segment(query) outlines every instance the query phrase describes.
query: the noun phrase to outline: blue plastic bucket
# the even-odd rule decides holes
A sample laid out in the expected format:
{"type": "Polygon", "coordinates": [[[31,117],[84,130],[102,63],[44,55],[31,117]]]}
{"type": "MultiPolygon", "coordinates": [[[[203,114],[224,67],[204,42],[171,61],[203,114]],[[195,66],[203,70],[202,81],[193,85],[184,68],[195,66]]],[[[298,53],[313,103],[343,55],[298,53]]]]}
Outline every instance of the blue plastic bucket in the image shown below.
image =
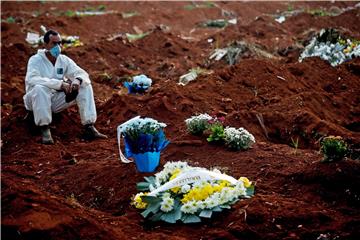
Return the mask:
{"type": "Polygon", "coordinates": [[[131,156],[135,159],[135,163],[137,168],[139,172],[154,172],[158,165],[159,165],[160,159],[160,152],[144,152],[146,153],[137,154],[133,154],[133,156],[131,156]]]}

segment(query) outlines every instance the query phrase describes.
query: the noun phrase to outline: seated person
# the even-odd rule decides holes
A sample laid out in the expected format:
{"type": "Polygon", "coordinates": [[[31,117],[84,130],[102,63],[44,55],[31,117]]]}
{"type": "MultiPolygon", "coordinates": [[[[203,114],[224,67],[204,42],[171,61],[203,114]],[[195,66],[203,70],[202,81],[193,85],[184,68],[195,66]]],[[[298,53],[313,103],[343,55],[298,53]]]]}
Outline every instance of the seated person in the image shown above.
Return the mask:
{"type": "Polygon", "coordinates": [[[44,39],[45,49],[39,49],[37,54],[34,55],[29,59],[25,81],[26,94],[23,96],[26,109],[33,112],[35,124],[41,128],[42,138],[42,144],[54,144],[49,125],[52,121],[52,112],[59,112],[75,104],[76,103],[78,107],[82,124],[85,126],[84,138],[89,140],[97,138],[107,138],[107,136],[99,132],[94,126],[97,116],[92,87],[88,73],[81,68],[71,59],[61,53],[61,37],[59,33],[52,30],[45,32],[44,39]]]}

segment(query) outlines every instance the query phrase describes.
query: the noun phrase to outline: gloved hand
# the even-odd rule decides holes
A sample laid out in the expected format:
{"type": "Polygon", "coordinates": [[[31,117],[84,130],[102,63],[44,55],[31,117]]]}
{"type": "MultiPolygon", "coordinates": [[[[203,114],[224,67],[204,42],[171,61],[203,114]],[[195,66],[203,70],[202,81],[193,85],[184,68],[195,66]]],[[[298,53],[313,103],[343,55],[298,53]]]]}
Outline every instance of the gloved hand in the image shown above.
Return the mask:
{"type": "Polygon", "coordinates": [[[62,90],[66,93],[64,94],[69,94],[71,91],[71,85],[69,83],[65,82],[63,82],[61,86],[61,90],[62,90]]]}
{"type": "Polygon", "coordinates": [[[80,78],[77,78],[71,82],[71,85],[70,92],[74,91],[78,91],[80,87],[81,81],[80,81],[81,79],[82,78],[78,79],[80,78]]]}

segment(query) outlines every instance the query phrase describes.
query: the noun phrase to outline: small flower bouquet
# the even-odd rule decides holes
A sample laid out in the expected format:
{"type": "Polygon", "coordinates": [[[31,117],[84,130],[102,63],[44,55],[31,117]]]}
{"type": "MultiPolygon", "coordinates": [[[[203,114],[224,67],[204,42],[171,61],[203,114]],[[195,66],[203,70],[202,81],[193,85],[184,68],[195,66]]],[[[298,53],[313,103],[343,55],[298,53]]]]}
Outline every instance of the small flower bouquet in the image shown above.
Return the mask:
{"type": "Polygon", "coordinates": [[[226,144],[230,149],[237,150],[242,150],[247,149],[251,147],[251,145],[255,143],[255,139],[253,135],[246,130],[247,129],[241,128],[237,129],[233,127],[226,127],[224,131],[225,139],[224,137],[225,142],[225,146],[226,144]]]}
{"type": "Polygon", "coordinates": [[[186,223],[192,223],[201,222],[201,218],[211,218],[214,212],[220,212],[225,209],[230,209],[232,204],[236,203],[240,198],[249,198],[254,195],[254,186],[247,178],[242,177],[238,180],[232,177],[222,173],[216,169],[210,171],[204,168],[194,167],[189,166],[186,162],[167,162],[164,166],[163,170],[150,177],[145,177],[146,182],[138,182],[137,187],[140,192],[133,197],[132,204],[139,209],[143,209],[142,216],[152,221],[164,221],[170,223],[175,223],[179,221],[186,223]]]}
{"type": "Polygon", "coordinates": [[[124,85],[127,89],[128,87],[128,93],[144,93],[150,86],[151,88],[152,81],[153,80],[147,77],[148,76],[141,74],[143,75],[134,76],[132,82],[124,82],[124,85]]]}
{"type": "Polygon", "coordinates": [[[160,153],[169,143],[165,136],[163,128],[167,127],[165,123],[161,123],[154,119],[150,118],[142,118],[138,117],[133,118],[122,124],[118,126],[117,130],[119,150],[121,160],[126,163],[132,162],[126,158],[134,157],[139,171],[144,172],[151,172],[155,169],[159,162],[160,153]],[[149,160],[145,158],[150,156],[156,157],[156,164],[152,164],[149,168],[144,168],[140,169],[138,164],[142,161],[145,165],[149,160]],[[122,154],[121,150],[120,145],[121,136],[123,136],[125,141],[125,153],[126,157],[122,154]]]}
{"type": "Polygon", "coordinates": [[[305,48],[299,59],[300,63],[304,59],[308,57],[319,57],[324,60],[327,61],[334,67],[344,62],[360,56],[360,41],[356,39],[343,38],[337,30],[333,29],[322,29],[318,35],[314,37],[311,41],[305,48]]]}
{"type": "Polygon", "coordinates": [[[189,132],[194,135],[200,135],[204,133],[208,135],[207,141],[220,144],[225,144],[229,148],[233,150],[245,150],[251,147],[255,142],[255,137],[245,129],[243,128],[236,129],[236,128],[228,126],[224,127],[225,118],[221,117],[211,116],[205,113],[206,114],[202,114],[194,116],[185,120],[186,125],[189,132]]]}
{"type": "Polygon", "coordinates": [[[206,130],[209,126],[209,120],[210,120],[214,119],[209,115],[205,113],[206,114],[201,114],[194,116],[191,117],[185,120],[186,125],[189,132],[194,135],[201,135],[205,129],[206,130]]]}

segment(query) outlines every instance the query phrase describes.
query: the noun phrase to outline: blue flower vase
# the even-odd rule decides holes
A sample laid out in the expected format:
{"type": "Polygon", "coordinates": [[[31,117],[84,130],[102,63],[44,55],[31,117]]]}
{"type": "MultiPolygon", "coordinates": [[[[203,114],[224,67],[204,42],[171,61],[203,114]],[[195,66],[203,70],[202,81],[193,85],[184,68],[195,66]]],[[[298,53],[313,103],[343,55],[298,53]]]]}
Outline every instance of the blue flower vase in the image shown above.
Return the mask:
{"type": "Polygon", "coordinates": [[[158,165],[159,165],[160,159],[160,152],[144,152],[146,153],[134,154],[131,156],[135,159],[135,163],[138,171],[141,172],[154,172],[158,165]]]}

